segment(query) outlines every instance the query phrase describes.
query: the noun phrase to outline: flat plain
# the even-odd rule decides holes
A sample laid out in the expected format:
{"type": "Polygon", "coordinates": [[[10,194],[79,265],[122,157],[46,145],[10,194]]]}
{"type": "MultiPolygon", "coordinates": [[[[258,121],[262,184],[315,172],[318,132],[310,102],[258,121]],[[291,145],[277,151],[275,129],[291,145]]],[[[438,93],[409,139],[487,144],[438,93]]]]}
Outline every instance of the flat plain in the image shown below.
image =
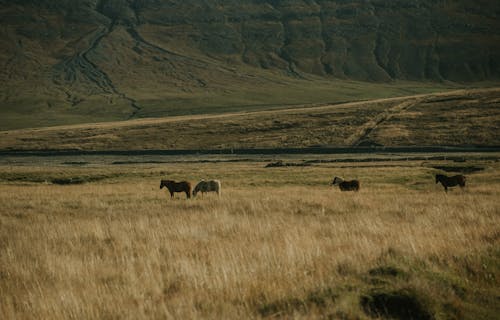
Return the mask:
{"type": "Polygon", "coordinates": [[[164,157],[156,159],[107,157],[1,158],[0,175],[0,317],[4,319],[19,318],[57,319],[224,318],[292,318],[369,319],[373,318],[418,319],[492,319],[499,314],[500,278],[499,224],[500,168],[497,153],[482,154],[422,155],[293,156],[211,157],[164,157]],[[222,181],[222,196],[210,194],[188,200],[179,193],[172,201],[159,186],[160,178],[185,179],[193,182],[216,177],[222,181]],[[455,188],[447,193],[434,180],[434,173],[466,173],[468,180],[465,190],[455,188]],[[328,185],[334,176],[360,179],[361,192],[346,193],[328,185]],[[265,167],[276,160],[283,160],[283,167],[265,167]]]}

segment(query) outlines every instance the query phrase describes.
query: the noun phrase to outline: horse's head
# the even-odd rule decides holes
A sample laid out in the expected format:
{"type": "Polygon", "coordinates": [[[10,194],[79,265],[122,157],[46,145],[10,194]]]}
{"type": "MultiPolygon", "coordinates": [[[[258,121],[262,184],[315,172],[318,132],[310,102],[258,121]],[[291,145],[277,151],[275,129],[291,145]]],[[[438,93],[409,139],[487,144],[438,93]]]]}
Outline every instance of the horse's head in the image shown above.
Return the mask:
{"type": "Polygon", "coordinates": [[[194,197],[196,196],[198,192],[203,191],[206,189],[206,183],[204,179],[202,179],[194,188],[192,193],[194,197]]]}
{"type": "Polygon", "coordinates": [[[167,186],[173,182],[174,181],[168,180],[161,180],[160,187],[161,190],[164,187],[169,187],[167,186]]]}
{"type": "Polygon", "coordinates": [[[331,185],[333,186],[342,182],[343,180],[340,178],[339,177],[335,177],[332,182],[331,185]]]}
{"type": "Polygon", "coordinates": [[[436,184],[439,182],[442,176],[443,175],[437,174],[435,176],[435,180],[436,184]]]}

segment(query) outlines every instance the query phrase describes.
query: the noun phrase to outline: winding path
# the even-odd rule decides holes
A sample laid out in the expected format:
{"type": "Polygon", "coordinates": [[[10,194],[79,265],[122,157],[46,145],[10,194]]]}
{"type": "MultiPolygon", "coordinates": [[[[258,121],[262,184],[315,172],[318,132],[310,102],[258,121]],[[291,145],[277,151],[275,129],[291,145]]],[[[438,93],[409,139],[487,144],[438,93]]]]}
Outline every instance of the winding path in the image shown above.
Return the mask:
{"type": "Polygon", "coordinates": [[[391,107],[380,113],[368,121],[358,129],[355,133],[345,140],[345,144],[354,147],[359,146],[361,142],[369,136],[371,132],[375,129],[382,123],[388,120],[395,115],[407,110],[412,107],[427,99],[424,97],[412,97],[407,100],[405,100],[391,107]]]}

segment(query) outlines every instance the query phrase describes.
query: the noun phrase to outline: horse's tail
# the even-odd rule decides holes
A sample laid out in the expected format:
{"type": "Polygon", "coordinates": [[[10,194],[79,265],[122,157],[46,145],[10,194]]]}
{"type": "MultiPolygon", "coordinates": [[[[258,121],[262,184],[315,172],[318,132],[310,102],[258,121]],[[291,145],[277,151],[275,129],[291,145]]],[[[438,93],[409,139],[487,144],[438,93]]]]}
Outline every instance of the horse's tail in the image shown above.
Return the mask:
{"type": "Polygon", "coordinates": [[[186,191],[187,198],[191,198],[191,197],[193,190],[192,186],[190,182],[186,182],[185,185],[185,193],[186,191]]]}

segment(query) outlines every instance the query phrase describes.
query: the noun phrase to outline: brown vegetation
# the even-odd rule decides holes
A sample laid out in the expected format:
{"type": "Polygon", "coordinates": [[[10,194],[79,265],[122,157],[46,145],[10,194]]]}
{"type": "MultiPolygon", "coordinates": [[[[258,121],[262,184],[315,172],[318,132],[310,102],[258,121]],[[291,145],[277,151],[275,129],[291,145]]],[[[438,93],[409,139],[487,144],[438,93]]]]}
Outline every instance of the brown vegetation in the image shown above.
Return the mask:
{"type": "Polygon", "coordinates": [[[245,112],[211,115],[197,115],[94,124],[5,131],[0,133],[0,149],[22,149],[26,150],[55,149],[107,150],[184,149],[260,148],[306,147],[315,146],[368,146],[372,145],[395,146],[414,146],[437,145],[460,146],[496,146],[500,140],[499,122],[500,118],[500,88],[487,89],[463,90],[450,92],[331,105],[267,111],[245,112]]]}
{"type": "Polygon", "coordinates": [[[403,161],[387,163],[317,164],[306,167],[263,168],[262,163],[184,163],[129,165],[104,167],[67,165],[55,167],[1,166],[0,209],[0,318],[36,317],[40,319],[95,318],[247,318],[274,317],[367,319],[372,316],[403,318],[412,312],[421,318],[490,319],[499,312],[497,301],[500,275],[499,226],[500,177],[498,163],[490,161],[475,162],[486,170],[470,174],[470,184],[463,190],[453,190],[447,194],[434,184],[434,169],[429,165],[447,165],[442,162],[403,161]],[[178,195],[173,202],[157,184],[160,177],[198,179],[202,177],[219,177],[226,189],[220,198],[214,195],[188,200],[178,195]],[[26,182],[26,177],[74,177],[84,175],[106,177],[99,181],[74,185],[26,182]],[[327,185],[334,175],[363,178],[364,187],[359,193],[344,193],[327,185]]]}

